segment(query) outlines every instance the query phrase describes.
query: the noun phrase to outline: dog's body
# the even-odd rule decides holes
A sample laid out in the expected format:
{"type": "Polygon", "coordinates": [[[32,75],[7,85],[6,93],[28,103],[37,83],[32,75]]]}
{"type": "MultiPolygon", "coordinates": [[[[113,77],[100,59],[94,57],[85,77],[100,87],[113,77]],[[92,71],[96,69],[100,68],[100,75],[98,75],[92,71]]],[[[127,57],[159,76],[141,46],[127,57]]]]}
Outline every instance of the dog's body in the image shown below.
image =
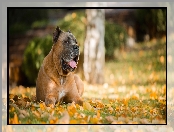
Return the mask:
{"type": "Polygon", "coordinates": [[[47,106],[51,104],[55,105],[57,102],[62,103],[60,102],[64,102],[68,103],[73,101],[81,105],[83,104],[81,97],[83,93],[84,89],[83,83],[81,79],[75,74],[73,72],[76,68],[79,55],[79,48],[77,45],[76,39],[75,38],[70,31],[68,32],[64,32],[60,30],[61,29],[57,27],[54,33],[53,37],[53,41],[54,43],[51,50],[47,56],[45,57],[42,65],[39,71],[38,76],[36,83],[36,93],[37,101],[41,101],[40,100],[44,101],[47,106]]]}

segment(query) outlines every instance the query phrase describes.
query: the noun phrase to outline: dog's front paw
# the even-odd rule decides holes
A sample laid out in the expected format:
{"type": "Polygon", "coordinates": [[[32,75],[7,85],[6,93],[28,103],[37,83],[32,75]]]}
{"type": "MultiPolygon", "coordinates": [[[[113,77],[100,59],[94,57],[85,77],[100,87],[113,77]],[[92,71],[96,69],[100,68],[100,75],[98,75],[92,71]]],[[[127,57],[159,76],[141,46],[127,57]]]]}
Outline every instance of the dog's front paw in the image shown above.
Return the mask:
{"type": "Polygon", "coordinates": [[[46,106],[48,106],[55,105],[56,101],[57,100],[53,97],[48,97],[50,98],[46,98],[45,101],[46,106]]]}
{"type": "Polygon", "coordinates": [[[81,106],[83,106],[83,101],[82,100],[78,100],[76,101],[75,102],[75,103],[81,106]]]}

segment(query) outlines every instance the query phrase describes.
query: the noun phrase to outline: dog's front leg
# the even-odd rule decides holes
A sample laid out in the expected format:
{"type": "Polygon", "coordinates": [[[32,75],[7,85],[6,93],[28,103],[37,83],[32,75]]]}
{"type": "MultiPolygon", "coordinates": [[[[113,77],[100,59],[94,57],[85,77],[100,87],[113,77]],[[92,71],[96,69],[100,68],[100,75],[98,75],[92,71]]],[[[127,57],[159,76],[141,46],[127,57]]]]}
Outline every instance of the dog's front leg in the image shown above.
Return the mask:
{"type": "Polygon", "coordinates": [[[83,82],[78,75],[75,74],[74,77],[75,82],[79,95],[82,96],[84,91],[84,86],[83,82]]]}
{"type": "Polygon", "coordinates": [[[53,104],[54,106],[56,103],[57,99],[58,98],[54,96],[56,95],[47,95],[45,99],[45,102],[46,106],[49,106],[53,104]]]}

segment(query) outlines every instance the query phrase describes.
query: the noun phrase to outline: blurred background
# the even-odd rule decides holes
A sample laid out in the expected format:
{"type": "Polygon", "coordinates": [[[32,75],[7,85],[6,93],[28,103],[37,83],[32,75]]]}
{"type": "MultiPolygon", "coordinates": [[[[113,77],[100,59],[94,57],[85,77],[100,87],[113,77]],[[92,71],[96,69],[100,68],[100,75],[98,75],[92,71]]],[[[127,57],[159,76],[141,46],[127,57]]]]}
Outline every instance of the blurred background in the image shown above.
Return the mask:
{"type": "MultiPolygon", "coordinates": [[[[52,46],[52,34],[57,25],[64,31],[68,31],[70,29],[71,31],[77,39],[80,46],[80,59],[76,73],[80,75],[83,80],[91,84],[101,84],[105,86],[109,84],[114,85],[125,84],[126,77],[129,81],[127,83],[135,82],[138,84],[141,82],[139,77],[145,71],[141,71],[143,66],[148,70],[146,75],[140,77],[143,79],[150,76],[155,76],[155,71],[164,71],[166,74],[166,8],[128,9],[104,9],[102,10],[98,9],[90,10],[70,8],[68,9],[64,9],[24,8],[10,8],[8,11],[8,22],[9,31],[8,29],[9,41],[9,84],[11,88],[18,85],[29,86],[35,86],[38,71],[44,58],[49,52],[52,46]],[[136,61],[139,56],[144,56],[144,60],[136,61]],[[91,54],[94,54],[93,58],[90,58],[91,54]],[[102,53],[101,57],[96,57],[102,53]],[[96,41],[90,40],[92,38],[96,41]],[[151,73],[147,74],[149,70],[151,73]],[[148,66],[144,65],[148,63],[148,66]],[[137,72],[133,69],[137,69],[137,72]],[[99,36],[96,35],[98,32],[99,36]],[[125,64],[124,60],[127,61],[125,64]]],[[[162,73],[158,80],[161,83],[165,84],[166,80],[166,76],[162,73]]],[[[148,83],[146,80],[141,85],[148,83]]]]}
{"type": "MultiPolygon", "coordinates": [[[[117,95],[122,95],[125,99],[128,94],[138,96],[136,93],[138,93],[143,100],[143,92],[148,93],[148,97],[153,98],[159,97],[159,100],[166,98],[166,88],[167,90],[167,118],[168,124],[165,128],[162,124],[158,127],[140,127],[143,129],[137,129],[148,131],[157,130],[172,131],[174,126],[173,122],[174,116],[174,100],[173,96],[174,92],[174,66],[173,68],[174,63],[173,59],[174,55],[173,48],[174,50],[174,19],[173,15],[174,5],[172,2],[107,2],[107,7],[148,7],[150,10],[145,11],[146,16],[140,15],[138,19],[135,17],[138,11],[137,8],[133,10],[133,15],[127,15],[131,12],[130,9],[126,9],[105,10],[105,25],[106,21],[113,22],[111,24],[120,26],[125,32],[127,36],[123,48],[119,47],[109,48],[114,51],[112,55],[107,55],[107,47],[105,42],[105,71],[104,73],[105,77],[104,84],[98,89],[88,85],[88,89],[96,93],[94,97],[102,97],[102,94],[108,92],[116,95],[111,97],[116,97],[119,99],[117,95]],[[163,35],[164,30],[159,30],[159,26],[157,21],[162,22],[163,28],[165,21],[163,24],[164,15],[159,15],[163,11],[154,11],[158,14],[148,14],[148,12],[154,10],[150,7],[167,7],[167,45],[166,42],[165,35],[163,35]],[[156,37],[150,37],[150,32],[151,28],[146,28],[148,27],[147,23],[152,24],[154,20],[150,15],[154,15],[156,25],[155,26],[156,37]],[[131,32],[134,31],[134,37],[128,36],[130,32],[128,34],[128,24],[130,19],[136,25],[130,26],[131,32]],[[142,29],[136,29],[137,25],[142,29]],[[167,75],[167,85],[166,82],[166,73],[167,75]],[[107,15],[111,16],[109,20],[107,15]],[[166,71],[166,65],[167,67],[167,74],[166,71]],[[138,87],[138,92],[136,91],[138,87]]],[[[3,99],[2,106],[5,101],[5,105],[2,110],[3,112],[3,124],[6,125],[6,120],[7,104],[6,100],[7,96],[6,91],[10,84],[10,87],[22,85],[27,86],[35,86],[34,81],[29,81],[31,77],[26,77],[29,76],[25,73],[24,62],[25,54],[29,54],[28,56],[35,56],[30,53],[25,53],[27,48],[30,47],[30,51],[32,48],[28,45],[33,45],[34,49],[37,44],[35,43],[41,43],[41,39],[46,42],[48,42],[52,45],[51,41],[52,33],[57,25],[61,23],[61,20],[67,21],[66,15],[78,17],[71,14],[76,13],[77,10],[56,10],[55,15],[48,13],[43,12],[41,18],[38,15],[41,9],[37,10],[33,13],[25,14],[22,10],[17,14],[14,13],[11,18],[12,22],[9,21],[9,17],[7,23],[7,7],[21,6],[26,7],[61,7],[59,6],[67,7],[86,6],[86,3],[68,2],[57,2],[53,3],[45,2],[20,2],[20,4],[15,2],[4,2],[2,5],[2,78],[2,95],[3,99]],[[39,26],[34,28],[32,26],[35,21],[39,21],[39,26]],[[6,30],[7,25],[9,36],[7,45],[7,34],[6,30]],[[50,35],[50,41],[45,41],[47,35],[50,35]],[[41,19],[42,17],[48,15],[46,24],[45,19],[41,19]],[[6,57],[6,50],[8,46],[9,53],[6,57]],[[8,68],[5,63],[10,63],[8,68]],[[6,74],[8,69],[10,74],[6,74]],[[9,84],[7,82],[7,78],[9,78],[9,84]],[[46,26],[41,27],[42,24],[46,26]],[[36,20],[32,20],[33,17],[36,20]]],[[[39,61],[36,58],[27,63],[31,71],[33,65],[37,66],[41,64],[35,62],[39,61]]],[[[129,128],[125,128],[119,125],[111,128],[114,130],[124,130],[129,128]]],[[[85,52],[83,48],[84,44],[85,43],[80,43],[80,38],[77,38],[81,48],[81,53],[85,52]]],[[[78,68],[77,73],[83,76],[83,81],[85,81],[84,76],[84,72],[82,72],[78,68]]],[[[87,27],[85,21],[84,35],[84,42],[86,37],[87,27]]],[[[110,37],[112,33],[109,35],[111,42],[117,43],[118,39],[115,42],[114,37],[110,37]]],[[[85,20],[87,19],[86,10],[83,10],[85,20]]],[[[47,45],[44,49],[42,45],[39,49],[45,50],[49,47],[47,45]]],[[[35,55],[34,51],[41,55],[40,50],[32,50],[35,55]]],[[[113,32],[118,38],[118,34],[117,30],[113,32]]],[[[28,130],[30,127],[25,126],[23,130],[28,130]]],[[[19,129],[20,126],[14,126],[13,129],[19,129]]],[[[105,26],[105,37],[107,33],[106,24],[105,26]]],[[[8,17],[14,10],[8,12],[8,17]]],[[[62,30],[66,30],[62,25],[60,25],[62,30]]],[[[83,64],[77,67],[83,68],[83,64]]],[[[37,126],[30,129],[38,129],[37,126]]],[[[76,31],[71,30],[74,35],[76,31]]],[[[110,26],[111,30],[116,30],[110,26]]],[[[8,125],[10,131],[12,127],[8,125]]],[[[43,126],[39,129],[45,129],[43,126]]],[[[62,130],[65,127],[60,126],[62,130]]],[[[100,130],[104,130],[102,126],[100,130]]],[[[90,98],[90,96],[85,95],[85,96],[90,98]]],[[[32,78],[37,77],[33,75],[32,78]]],[[[107,42],[106,38],[103,39],[107,42]]],[[[108,127],[104,129],[108,130],[108,127]]],[[[73,23],[74,20],[70,22],[73,23]]],[[[132,130],[131,126],[130,130],[132,130]]]]}

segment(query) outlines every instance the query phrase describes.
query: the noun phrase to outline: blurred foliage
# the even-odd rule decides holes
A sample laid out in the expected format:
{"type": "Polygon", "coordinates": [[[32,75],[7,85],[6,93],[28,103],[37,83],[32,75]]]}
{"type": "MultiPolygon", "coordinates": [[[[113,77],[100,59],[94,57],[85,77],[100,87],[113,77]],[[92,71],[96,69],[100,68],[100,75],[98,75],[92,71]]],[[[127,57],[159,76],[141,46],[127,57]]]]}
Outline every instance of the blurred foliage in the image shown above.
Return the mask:
{"type": "Polygon", "coordinates": [[[47,20],[48,20],[47,10],[43,9],[28,9],[20,8],[16,9],[10,8],[8,11],[9,30],[10,35],[14,34],[18,34],[23,33],[29,29],[33,28],[32,27],[33,22],[35,22],[33,26],[34,27],[36,27],[36,25],[44,25],[42,24],[43,22],[45,26],[48,22],[47,20]],[[39,22],[41,24],[36,24],[39,22]]]}
{"type": "Polygon", "coordinates": [[[136,13],[135,17],[137,22],[138,29],[139,27],[139,32],[148,33],[150,36],[150,38],[157,37],[159,37],[156,35],[160,35],[165,33],[166,31],[166,20],[167,10],[165,9],[139,9],[135,11],[137,12],[136,13]]]}
{"type": "Polygon", "coordinates": [[[30,84],[33,85],[34,85],[37,77],[38,72],[44,58],[49,52],[51,48],[52,44],[52,36],[49,35],[43,38],[35,38],[32,40],[31,40],[26,49],[24,53],[24,57],[22,67],[22,69],[27,77],[30,84]]]}
{"type": "Polygon", "coordinates": [[[48,20],[41,20],[37,21],[34,21],[31,26],[31,28],[42,28],[47,26],[48,24],[48,20]]]}
{"type": "Polygon", "coordinates": [[[114,52],[116,48],[120,48],[125,45],[127,34],[125,28],[122,27],[122,26],[115,23],[113,23],[106,21],[105,24],[105,48],[106,52],[105,54],[106,58],[113,58],[114,52]]]}

